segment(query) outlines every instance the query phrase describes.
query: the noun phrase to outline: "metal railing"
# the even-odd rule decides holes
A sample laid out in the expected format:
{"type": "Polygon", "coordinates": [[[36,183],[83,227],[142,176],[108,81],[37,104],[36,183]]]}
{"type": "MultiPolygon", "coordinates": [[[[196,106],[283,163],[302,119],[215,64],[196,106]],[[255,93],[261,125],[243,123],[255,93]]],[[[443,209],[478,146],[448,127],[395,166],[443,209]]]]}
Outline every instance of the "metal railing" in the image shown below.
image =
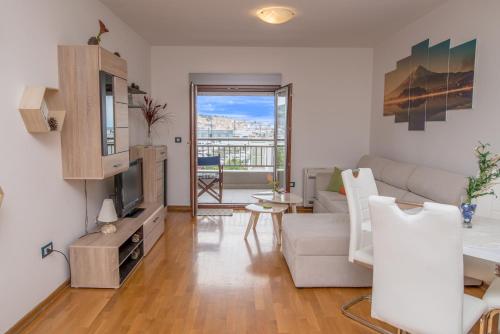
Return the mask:
{"type": "Polygon", "coordinates": [[[225,168],[230,167],[240,168],[253,167],[273,167],[274,163],[274,139],[257,139],[235,138],[198,138],[197,143],[198,157],[216,156],[220,155],[223,164],[225,168]]]}

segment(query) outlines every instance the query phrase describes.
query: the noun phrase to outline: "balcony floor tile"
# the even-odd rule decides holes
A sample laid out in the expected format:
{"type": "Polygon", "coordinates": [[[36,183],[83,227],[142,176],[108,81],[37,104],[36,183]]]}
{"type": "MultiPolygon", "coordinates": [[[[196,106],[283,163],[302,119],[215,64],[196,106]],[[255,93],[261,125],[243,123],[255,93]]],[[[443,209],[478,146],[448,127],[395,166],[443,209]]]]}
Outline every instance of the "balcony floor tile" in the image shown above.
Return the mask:
{"type": "MultiPolygon", "coordinates": [[[[260,192],[270,191],[270,189],[223,189],[223,199],[222,204],[237,204],[256,203],[257,201],[250,195],[260,192]]],[[[205,193],[198,200],[198,204],[216,204],[219,202],[211,196],[205,193]]]]}

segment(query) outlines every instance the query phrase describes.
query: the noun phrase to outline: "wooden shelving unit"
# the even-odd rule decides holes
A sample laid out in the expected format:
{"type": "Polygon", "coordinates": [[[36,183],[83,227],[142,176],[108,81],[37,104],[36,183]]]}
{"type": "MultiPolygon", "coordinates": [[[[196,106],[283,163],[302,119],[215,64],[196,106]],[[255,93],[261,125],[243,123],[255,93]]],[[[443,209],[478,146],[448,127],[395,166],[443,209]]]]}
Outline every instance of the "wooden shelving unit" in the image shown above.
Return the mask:
{"type": "Polygon", "coordinates": [[[71,276],[71,287],[102,288],[119,288],[126,280],[149,251],[157,240],[156,235],[162,235],[164,228],[164,214],[162,204],[156,203],[145,203],[141,206],[145,209],[137,218],[125,218],[116,223],[117,233],[104,235],[100,233],[90,234],[78,240],[70,246],[71,276]],[[140,237],[136,242],[132,240],[135,233],[140,237]]]}
{"type": "Polygon", "coordinates": [[[24,91],[19,108],[19,111],[23,119],[27,131],[31,133],[47,133],[52,131],[56,131],[60,132],[63,126],[66,112],[64,106],[64,102],[58,89],[41,86],[27,86],[24,91]],[[56,129],[51,129],[49,122],[50,118],[55,119],[56,129]]]}
{"type": "Polygon", "coordinates": [[[127,61],[98,46],[94,45],[59,45],[58,50],[59,81],[65,108],[67,109],[65,125],[61,133],[62,170],[64,179],[88,179],[101,180],[128,170],[129,164],[128,94],[127,89],[127,61]]]}

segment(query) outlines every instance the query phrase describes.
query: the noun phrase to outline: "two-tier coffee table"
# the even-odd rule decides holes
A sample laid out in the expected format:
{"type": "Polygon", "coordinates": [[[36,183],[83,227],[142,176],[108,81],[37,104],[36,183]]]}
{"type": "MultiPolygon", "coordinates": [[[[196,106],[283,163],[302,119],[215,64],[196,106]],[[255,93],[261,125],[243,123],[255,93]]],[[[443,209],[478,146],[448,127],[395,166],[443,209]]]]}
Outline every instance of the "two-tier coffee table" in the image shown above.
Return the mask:
{"type": "Polygon", "coordinates": [[[282,216],[284,212],[288,209],[288,205],[273,204],[269,204],[269,207],[264,207],[263,204],[250,204],[245,207],[251,214],[247,227],[244,238],[246,240],[251,228],[255,229],[259,219],[260,215],[266,213],[271,214],[274,229],[277,240],[279,246],[281,243],[281,232],[282,216]]]}
{"type": "Polygon", "coordinates": [[[292,213],[297,213],[297,204],[302,203],[303,199],[301,196],[292,193],[284,192],[286,193],[270,192],[264,192],[260,193],[256,193],[251,196],[256,199],[261,203],[265,202],[277,204],[281,204],[288,205],[290,208],[292,213]]]}

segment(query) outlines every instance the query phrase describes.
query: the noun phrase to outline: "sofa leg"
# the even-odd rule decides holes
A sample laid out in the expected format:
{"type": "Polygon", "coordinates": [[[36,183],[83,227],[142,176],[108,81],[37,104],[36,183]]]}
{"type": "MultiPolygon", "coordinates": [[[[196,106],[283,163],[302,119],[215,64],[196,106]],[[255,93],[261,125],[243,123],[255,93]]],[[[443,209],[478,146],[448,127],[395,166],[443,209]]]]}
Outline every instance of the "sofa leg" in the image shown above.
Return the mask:
{"type": "Polygon", "coordinates": [[[386,334],[394,334],[368,321],[349,311],[350,308],[359,303],[366,300],[371,302],[371,295],[365,295],[356,298],[346,304],[342,305],[341,309],[343,314],[353,320],[379,333],[386,334]]]}

